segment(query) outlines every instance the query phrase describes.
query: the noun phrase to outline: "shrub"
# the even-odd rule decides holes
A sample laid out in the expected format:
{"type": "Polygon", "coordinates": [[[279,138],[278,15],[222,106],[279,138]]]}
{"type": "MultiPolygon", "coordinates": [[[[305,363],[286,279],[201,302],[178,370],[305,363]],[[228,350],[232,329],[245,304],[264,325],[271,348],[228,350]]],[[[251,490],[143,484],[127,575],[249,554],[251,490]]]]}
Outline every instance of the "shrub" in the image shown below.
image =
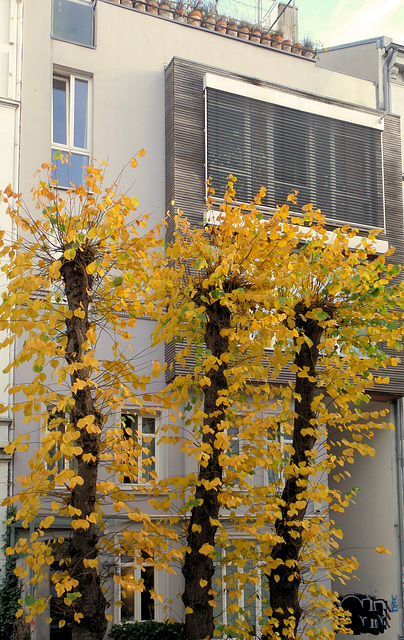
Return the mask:
{"type": "Polygon", "coordinates": [[[178,622],[170,624],[165,622],[147,621],[142,622],[126,623],[113,625],[109,633],[109,637],[113,640],[185,640],[184,629],[184,623],[178,622]]]}

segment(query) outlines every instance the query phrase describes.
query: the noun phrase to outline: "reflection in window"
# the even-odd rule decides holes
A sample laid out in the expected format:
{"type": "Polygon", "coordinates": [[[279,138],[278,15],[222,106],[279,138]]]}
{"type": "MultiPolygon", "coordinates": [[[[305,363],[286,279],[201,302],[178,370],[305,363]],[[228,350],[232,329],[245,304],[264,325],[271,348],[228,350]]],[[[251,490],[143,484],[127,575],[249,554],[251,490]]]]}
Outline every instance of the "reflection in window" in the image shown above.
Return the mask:
{"type": "Polygon", "coordinates": [[[53,0],[52,9],[52,37],[70,43],[82,45],[93,46],[94,42],[94,9],[95,3],[91,0],[53,0]]]}
{"type": "Polygon", "coordinates": [[[143,556],[144,562],[141,567],[126,565],[122,566],[121,574],[128,582],[121,591],[121,599],[122,603],[121,612],[121,622],[127,622],[151,620],[155,620],[155,605],[153,595],[155,584],[154,567],[148,564],[148,556],[144,552],[143,556]],[[130,585],[130,580],[139,580],[143,580],[144,590],[139,594],[134,587],[130,585]]]}

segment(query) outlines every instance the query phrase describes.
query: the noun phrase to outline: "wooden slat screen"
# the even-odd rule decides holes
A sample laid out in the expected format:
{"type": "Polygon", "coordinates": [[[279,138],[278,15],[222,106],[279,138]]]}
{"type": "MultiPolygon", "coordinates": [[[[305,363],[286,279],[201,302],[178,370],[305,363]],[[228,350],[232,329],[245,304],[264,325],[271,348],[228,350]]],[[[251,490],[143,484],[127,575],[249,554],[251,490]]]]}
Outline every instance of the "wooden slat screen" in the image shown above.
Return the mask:
{"type": "Polygon", "coordinates": [[[283,204],[293,189],[299,190],[299,203],[311,202],[320,208],[327,219],[367,227],[384,228],[381,132],[376,129],[241,96],[207,87],[207,171],[217,195],[222,195],[225,191],[227,175],[232,172],[237,178],[236,189],[238,201],[250,202],[263,184],[268,192],[262,204],[269,207],[283,204]]]}

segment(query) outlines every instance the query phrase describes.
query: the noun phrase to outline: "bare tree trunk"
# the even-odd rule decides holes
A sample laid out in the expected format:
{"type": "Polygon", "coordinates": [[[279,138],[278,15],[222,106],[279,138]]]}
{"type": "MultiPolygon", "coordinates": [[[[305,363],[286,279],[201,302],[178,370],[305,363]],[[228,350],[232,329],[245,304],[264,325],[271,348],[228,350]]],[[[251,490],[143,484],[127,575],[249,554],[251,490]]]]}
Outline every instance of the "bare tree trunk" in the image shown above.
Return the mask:
{"type": "MultiPolygon", "coordinates": [[[[105,614],[107,603],[101,588],[100,579],[97,569],[84,566],[83,559],[96,559],[98,555],[98,535],[94,523],[88,521],[88,528],[73,528],[69,544],[70,573],[78,582],[77,591],[82,595],[74,601],[74,612],[83,616],[79,622],[73,621],[73,640],[103,640],[107,629],[105,614]]],[[[82,453],[77,457],[78,465],[77,474],[83,481],[82,485],[77,484],[70,494],[70,505],[81,512],[72,519],[85,519],[95,511],[97,477],[98,473],[100,434],[78,427],[78,421],[86,416],[95,416],[94,425],[102,428],[102,416],[96,411],[90,387],[86,386],[72,394],[74,401],[71,413],[71,421],[75,428],[81,432],[76,444],[82,448],[82,453]],[[91,459],[86,457],[91,453],[91,459]]],[[[90,326],[88,314],[94,276],[87,274],[86,267],[95,259],[91,250],[78,251],[74,260],[64,260],[61,269],[69,310],[73,312],[72,317],[66,319],[66,359],[69,364],[79,364],[83,362],[83,344],[86,340],[86,335],[90,326]],[[84,318],[73,315],[76,310],[84,311],[84,318]]],[[[91,370],[86,366],[76,367],[71,376],[72,387],[78,380],[87,380],[90,376],[91,370]]]]}
{"type": "MultiPolygon", "coordinates": [[[[272,559],[281,561],[280,565],[268,575],[268,581],[272,618],[279,622],[275,630],[281,638],[295,638],[302,612],[299,600],[299,588],[301,580],[300,565],[300,553],[302,546],[302,522],[307,510],[307,500],[300,495],[307,489],[308,477],[297,472],[295,476],[288,475],[282,494],[284,505],[281,509],[281,517],[275,521],[275,534],[283,539],[272,550],[272,559]],[[304,501],[304,507],[295,509],[296,501],[304,501]],[[291,566],[285,565],[286,561],[293,561],[291,566]]],[[[311,420],[315,418],[315,414],[311,407],[317,390],[316,367],[319,355],[319,346],[323,330],[314,319],[305,319],[305,313],[309,310],[298,304],[295,309],[296,315],[296,326],[300,336],[305,335],[311,342],[311,347],[304,341],[294,361],[300,371],[307,367],[308,377],[296,377],[295,391],[300,400],[296,400],[293,439],[293,454],[289,463],[298,470],[300,464],[307,468],[311,459],[308,453],[315,446],[316,440],[314,435],[303,435],[302,430],[312,426],[311,420]]],[[[269,635],[265,635],[262,640],[268,640],[269,635]]]]}
{"type": "MultiPolygon", "coordinates": [[[[199,640],[213,637],[214,631],[213,607],[208,602],[214,598],[209,592],[212,588],[212,580],[214,573],[213,559],[198,552],[205,543],[214,546],[217,527],[212,521],[219,518],[219,495],[221,490],[222,470],[219,460],[221,449],[214,447],[219,425],[225,417],[225,411],[222,404],[217,404],[220,393],[229,389],[225,371],[227,367],[222,361],[216,370],[211,370],[206,374],[211,384],[204,389],[204,411],[207,416],[202,441],[209,449],[207,464],[200,464],[197,488],[195,494],[195,499],[199,500],[199,505],[192,508],[187,535],[187,544],[190,549],[186,554],[182,571],[185,579],[184,593],[182,597],[185,607],[192,608],[192,613],[186,613],[185,622],[185,640],[199,640]],[[206,488],[204,483],[219,479],[220,483],[213,488],[206,488]]],[[[228,338],[220,335],[221,330],[230,327],[230,311],[218,301],[206,307],[208,319],[205,332],[205,343],[208,350],[219,359],[228,351],[228,338]]]]}

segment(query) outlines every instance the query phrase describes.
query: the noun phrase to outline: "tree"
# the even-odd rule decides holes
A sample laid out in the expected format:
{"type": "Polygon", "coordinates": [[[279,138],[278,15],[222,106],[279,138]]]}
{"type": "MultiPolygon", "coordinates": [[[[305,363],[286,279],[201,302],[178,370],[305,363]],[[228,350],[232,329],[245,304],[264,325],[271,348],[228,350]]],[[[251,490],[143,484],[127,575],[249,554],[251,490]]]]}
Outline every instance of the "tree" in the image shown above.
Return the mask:
{"type": "MultiPolygon", "coordinates": [[[[41,442],[29,462],[30,471],[20,481],[20,489],[5,502],[16,507],[16,517],[26,529],[36,519],[39,523],[28,537],[20,537],[7,553],[24,554],[25,562],[17,567],[16,574],[26,582],[30,591],[17,615],[25,614],[26,621],[45,611],[50,599],[35,596],[36,585],[53,569],[52,581],[57,595],[71,612],[73,640],[102,640],[107,628],[106,608],[109,604],[102,588],[100,554],[113,551],[116,559],[125,554],[134,565],[142,562],[142,549],[153,549],[162,531],[132,505],[137,491],[127,489],[124,493],[108,475],[115,474],[120,477],[133,472],[134,456],[138,475],[142,464],[150,464],[150,453],[134,431],[126,434],[119,414],[127,402],[142,409],[141,395],[151,375],[137,375],[135,363],[126,353],[136,319],[148,312],[147,302],[142,301],[150,259],[147,254],[160,245],[156,230],[146,232],[147,217],[136,217],[137,199],[115,194],[116,184],[102,191],[103,170],[90,165],[86,170],[85,186],[73,187],[65,193],[59,192],[53,175],[54,167],[47,163],[41,167],[48,173],[34,192],[35,216],[30,213],[9,186],[2,195],[19,236],[11,241],[2,235],[1,253],[9,283],[0,308],[0,328],[8,333],[2,347],[18,341],[15,359],[8,366],[17,370],[31,362],[32,375],[28,382],[24,376],[9,391],[18,398],[11,408],[15,412],[23,412],[25,423],[43,422],[41,442]],[[123,507],[127,512],[128,522],[140,522],[142,529],[141,543],[137,531],[120,532],[119,540],[107,536],[102,530],[109,511],[119,512],[123,507]],[[70,535],[53,537],[51,528],[56,516],[70,523],[70,535]],[[97,344],[103,331],[104,341],[100,356],[97,344]],[[129,466],[128,446],[133,449],[129,466]],[[100,471],[103,465],[108,473],[103,477],[100,471]]],[[[28,450],[30,436],[22,434],[8,448],[9,453],[28,450]]],[[[117,567],[115,580],[125,588],[126,584],[117,567]]],[[[154,375],[160,371],[156,362],[154,375]]],[[[141,590],[142,581],[135,583],[141,590]]]]}
{"type": "MultiPolygon", "coordinates": [[[[285,243],[283,228],[286,222],[283,211],[274,216],[270,222],[257,228],[258,216],[255,205],[261,201],[262,192],[248,210],[235,209],[230,205],[234,190],[230,181],[226,197],[228,201],[219,227],[195,230],[178,216],[174,241],[166,252],[168,263],[164,274],[154,286],[162,301],[159,313],[160,320],[155,333],[155,340],[182,339],[187,344],[180,354],[180,361],[191,354],[192,345],[196,345],[198,352],[191,375],[177,377],[171,388],[171,403],[178,394],[182,398],[193,397],[194,409],[190,420],[199,439],[196,449],[193,444],[187,453],[194,453],[199,463],[198,476],[184,478],[184,486],[193,487],[194,495],[185,508],[191,510],[187,528],[187,549],[182,570],[185,581],[183,600],[185,607],[185,633],[187,640],[213,637],[215,593],[212,581],[214,573],[214,556],[220,513],[240,491],[243,478],[252,473],[251,460],[242,468],[237,470],[237,484],[235,489],[235,473],[226,474],[231,438],[231,428],[243,433],[246,427],[238,414],[247,412],[250,423],[264,393],[272,393],[267,387],[253,387],[252,378],[254,372],[258,380],[264,375],[264,348],[273,332],[269,329],[275,318],[260,311],[260,301],[267,295],[269,262],[280,277],[291,279],[282,265],[287,265],[287,253],[298,244],[291,233],[285,243]],[[251,334],[259,328],[260,340],[251,341],[251,334]],[[253,395],[247,403],[247,394],[253,395]],[[226,496],[226,484],[230,492],[226,496]]],[[[252,439],[259,437],[256,429],[252,439]]]]}
{"type": "MultiPolygon", "coordinates": [[[[387,354],[382,345],[398,350],[402,349],[403,287],[393,281],[400,271],[399,267],[388,264],[383,256],[375,257],[372,244],[375,234],[358,243],[357,231],[344,228],[331,235],[325,230],[323,218],[306,207],[315,225],[309,241],[291,261],[291,267],[300,278],[291,292],[280,286],[279,293],[282,298],[285,321],[295,334],[289,348],[296,379],[294,387],[293,438],[290,458],[285,469],[285,485],[282,493],[281,510],[275,522],[274,530],[277,538],[271,553],[271,559],[277,563],[277,569],[268,574],[270,601],[274,623],[272,630],[280,634],[295,637],[302,613],[299,592],[301,580],[301,552],[307,536],[304,524],[308,501],[313,498],[313,488],[320,470],[330,475],[338,465],[342,467],[353,461],[354,452],[374,455],[373,451],[366,442],[375,428],[387,427],[386,423],[376,424],[377,415],[366,415],[362,408],[370,399],[369,392],[376,383],[388,383],[388,377],[377,376],[377,369],[397,365],[397,358],[387,354]],[[322,463],[315,462],[316,445],[322,438],[327,452],[322,463]],[[333,427],[341,432],[340,440],[333,442],[329,434],[333,427]],[[355,251],[349,248],[354,238],[355,251]]],[[[331,518],[332,510],[342,511],[350,499],[334,493],[324,484],[319,497],[328,504],[327,516],[331,518]]]]}
{"type": "MultiPolygon", "coordinates": [[[[198,473],[165,483],[181,497],[189,496],[183,511],[188,515],[183,573],[185,580],[183,599],[186,609],[185,635],[188,640],[213,637],[214,629],[215,586],[213,580],[218,547],[230,547],[229,534],[220,522],[224,512],[229,509],[235,538],[242,531],[256,539],[258,550],[238,540],[234,563],[242,570],[249,556],[256,566],[247,578],[237,569],[225,586],[236,596],[250,584],[257,584],[257,565],[261,566],[269,587],[269,603],[261,619],[263,637],[295,637],[303,612],[307,635],[329,637],[328,623],[333,634],[347,623],[335,590],[320,588],[310,576],[322,569],[329,578],[343,579],[357,567],[355,560],[331,555],[342,534],[332,519],[332,510],[343,511],[352,497],[329,489],[326,478],[337,467],[353,462],[354,452],[373,455],[373,450],[366,442],[375,428],[386,428],[381,415],[369,415],[362,409],[375,382],[388,384],[388,378],[375,376],[375,370],[398,364],[380,345],[385,340],[390,348],[401,349],[402,287],[392,282],[400,270],[378,255],[373,261],[375,233],[362,240],[348,227],[327,233],[321,213],[305,207],[303,217],[292,217],[286,204],[267,222],[256,211],[262,192],[250,206],[234,206],[234,180],[231,176],[217,226],[193,230],[179,214],[176,219],[177,230],[166,255],[170,262],[157,290],[162,300],[156,338],[184,343],[175,358],[188,372],[177,376],[169,388],[170,400],[191,413],[185,423],[193,432],[183,450],[198,462],[198,473]],[[279,474],[271,488],[248,484],[259,468],[276,470],[279,474]],[[230,452],[233,429],[245,445],[237,461],[230,452]],[[305,520],[310,500],[324,505],[323,514],[305,520]],[[282,430],[294,439],[290,446],[270,446],[282,430]],[[264,403],[277,406],[276,416],[257,417],[264,403]],[[285,386],[279,384],[280,373],[287,367],[296,379],[285,386]],[[341,429],[341,438],[330,442],[329,428],[341,429]]],[[[247,613],[235,601],[230,608],[240,613],[233,630],[247,638],[251,630],[247,613]]]]}
{"type": "MultiPolygon", "coordinates": [[[[9,368],[32,367],[32,374],[21,377],[10,391],[16,398],[12,411],[23,412],[27,424],[42,423],[41,443],[29,461],[30,472],[21,479],[19,492],[6,502],[17,507],[16,516],[27,529],[36,518],[39,523],[28,537],[20,537],[8,554],[24,553],[27,568],[18,564],[16,573],[30,588],[19,612],[27,622],[46,609],[50,598],[37,597],[34,589],[52,567],[54,588],[71,614],[74,640],[101,640],[105,634],[107,601],[101,586],[102,561],[109,553],[115,560],[109,568],[120,588],[145,589],[144,582],[120,575],[119,560],[141,567],[146,562],[170,573],[175,562],[183,561],[186,640],[213,637],[220,598],[219,567],[226,587],[226,622],[215,631],[247,638],[259,629],[263,637],[295,637],[304,624],[306,635],[329,639],[347,623],[334,589],[316,583],[316,573],[342,580],[356,568],[355,560],[332,554],[342,535],[331,514],[346,508],[352,498],[328,487],[327,476],[353,462],[355,454],[373,454],[367,441],[375,428],[385,428],[380,415],[363,411],[373,384],[389,382],[374,372],[398,361],[381,347],[400,348],[402,336],[402,287],[393,281],[400,269],[373,255],[374,235],[362,240],[348,227],[328,234],[320,213],[307,206],[302,216],[293,216],[285,204],[268,221],[257,211],[264,189],[249,206],[236,206],[233,176],[215,226],[195,230],[178,214],[174,239],[162,257],[158,231],[142,231],[147,219],[133,219],[138,200],[116,195],[116,186],[102,190],[103,172],[92,166],[87,169],[86,187],[73,188],[62,198],[47,163],[48,176],[34,193],[37,215],[31,215],[9,187],[2,196],[21,235],[9,243],[3,236],[0,251],[9,283],[0,308],[0,330],[9,332],[2,346],[18,341],[16,356],[9,368]],[[142,433],[119,417],[127,404],[153,412],[152,399],[172,412],[162,443],[179,445],[195,468],[184,476],[160,480],[151,467],[153,453],[142,433]],[[145,390],[150,379],[164,368],[155,362],[149,376],[137,373],[136,358],[127,356],[135,320],[147,314],[157,320],[153,343],[174,341],[177,351],[172,383],[154,397],[145,390]],[[138,509],[137,497],[142,490],[152,507],[167,514],[157,520],[138,509]],[[51,511],[71,524],[69,535],[54,537],[51,511]],[[129,525],[108,532],[105,525],[111,514],[123,511],[129,525]],[[306,517],[309,502],[322,504],[322,513],[306,517]],[[136,479],[136,491],[118,486],[125,478],[136,479]]],[[[7,451],[28,451],[29,436],[20,434],[7,451]]]]}

